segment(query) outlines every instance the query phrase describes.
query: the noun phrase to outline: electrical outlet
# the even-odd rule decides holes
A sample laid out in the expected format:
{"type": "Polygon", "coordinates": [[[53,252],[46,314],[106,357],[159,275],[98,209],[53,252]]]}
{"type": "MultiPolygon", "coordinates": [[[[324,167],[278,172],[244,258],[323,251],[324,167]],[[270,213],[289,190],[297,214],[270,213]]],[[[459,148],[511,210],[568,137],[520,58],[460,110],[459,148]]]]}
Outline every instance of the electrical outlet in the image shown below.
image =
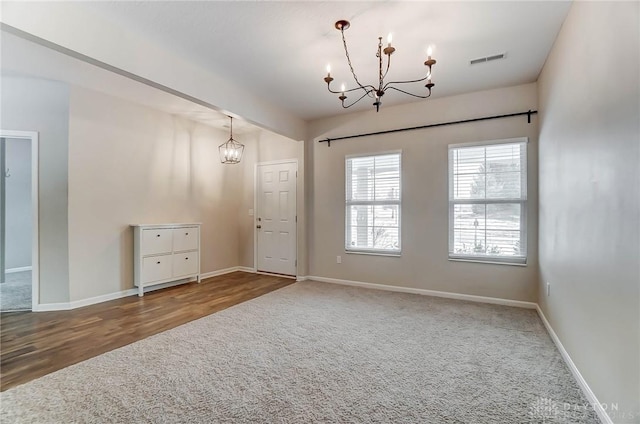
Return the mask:
{"type": "Polygon", "coordinates": [[[547,296],[550,296],[550,282],[547,282],[546,285],[546,292],[547,296]]]}
{"type": "Polygon", "coordinates": [[[336,258],[336,263],[340,264],[342,263],[342,259],[340,255],[339,254],[336,258]]]}

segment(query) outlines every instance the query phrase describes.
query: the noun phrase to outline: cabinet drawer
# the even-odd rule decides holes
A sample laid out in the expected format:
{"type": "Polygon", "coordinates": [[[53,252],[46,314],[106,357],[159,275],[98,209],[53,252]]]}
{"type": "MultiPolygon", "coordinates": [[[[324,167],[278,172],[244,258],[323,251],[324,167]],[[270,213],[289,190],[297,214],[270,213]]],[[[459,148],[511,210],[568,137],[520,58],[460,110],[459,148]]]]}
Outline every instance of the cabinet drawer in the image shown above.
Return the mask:
{"type": "Polygon", "coordinates": [[[178,277],[196,274],[198,274],[199,267],[198,260],[198,251],[190,251],[192,252],[177,253],[173,255],[173,273],[174,277],[178,277]]]}
{"type": "Polygon", "coordinates": [[[143,258],[141,277],[142,283],[145,283],[172,278],[172,255],[162,255],[143,258]]]}
{"type": "Polygon", "coordinates": [[[170,253],[172,250],[172,229],[146,229],[142,231],[142,239],[141,252],[142,256],[165,253],[170,253]]]}
{"type": "Polygon", "coordinates": [[[196,227],[184,227],[186,228],[173,229],[173,251],[176,252],[192,250],[197,250],[199,246],[199,229],[196,227]]]}

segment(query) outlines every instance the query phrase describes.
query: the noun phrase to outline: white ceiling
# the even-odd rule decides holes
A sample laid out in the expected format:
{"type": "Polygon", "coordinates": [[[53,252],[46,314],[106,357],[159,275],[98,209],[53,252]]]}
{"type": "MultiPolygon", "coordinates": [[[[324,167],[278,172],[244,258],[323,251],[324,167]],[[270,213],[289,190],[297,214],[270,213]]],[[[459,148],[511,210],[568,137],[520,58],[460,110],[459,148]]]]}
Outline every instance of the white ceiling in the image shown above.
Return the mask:
{"type": "MultiPolygon", "coordinates": [[[[69,84],[101,92],[171,114],[180,116],[228,132],[230,118],[225,114],[118,74],[32,42],[12,34],[3,32],[0,41],[2,75],[18,77],[34,77],[65,82],[69,84]]],[[[247,134],[261,129],[256,126],[241,119],[234,119],[233,126],[234,134],[247,134]]]]}
{"type": "MultiPolygon", "coordinates": [[[[174,53],[225,78],[239,83],[297,116],[306,120],[343,113],[336,95],[328,94],[324,80],[326,63],[330,63],[337,88],[343,81],[349,88],[354,86],[347,67],[339,32],[333,28],[336,20],[346,19],[352,22],[346,33],[351,57],[358,77],[365,84],[374,83],[377,72],[377,37],[393,32],[393,43],[396,48],[388,78],[395,80],[420,78],[425,74],[424,63],[427,45],[434,45],[434,57],[438,62],[433,71],[434,97],[438,97],[535,81],[570,7],[570,2],[561,1],[507,2],[316,2],[172,1],[154,2],[82,2],[83,8],[160,44],[174,53]],[[505,52],[508,59],[474,66],[468,60],[505,52]]],[[[390,92],[385,97],[383,106],[416,100],[400,93],[390,92]]],[[[373,107],[366,99],[349,110],[364,110],[373,107]]],[[[415,92],[424,91],[423,84],[417,84],[415,92]]]]}

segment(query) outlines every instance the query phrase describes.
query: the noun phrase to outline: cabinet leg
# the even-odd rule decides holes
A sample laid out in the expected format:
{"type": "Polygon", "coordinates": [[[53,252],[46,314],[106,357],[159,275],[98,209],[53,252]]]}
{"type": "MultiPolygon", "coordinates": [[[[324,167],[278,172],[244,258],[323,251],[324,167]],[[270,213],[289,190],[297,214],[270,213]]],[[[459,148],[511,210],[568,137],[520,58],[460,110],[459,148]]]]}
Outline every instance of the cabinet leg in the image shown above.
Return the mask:
{"type": "Polygon", "coordinates": [[[143,297],[144,294],[143,287],[141,284],[138,288],[138,295],[139,297],[143,297]]]}
{"type": "Polygon", "coordinates": [[[200,283],[201,281],[201,276],[202,275],[198,274],[197,279],[197,283],[200,283]]]}

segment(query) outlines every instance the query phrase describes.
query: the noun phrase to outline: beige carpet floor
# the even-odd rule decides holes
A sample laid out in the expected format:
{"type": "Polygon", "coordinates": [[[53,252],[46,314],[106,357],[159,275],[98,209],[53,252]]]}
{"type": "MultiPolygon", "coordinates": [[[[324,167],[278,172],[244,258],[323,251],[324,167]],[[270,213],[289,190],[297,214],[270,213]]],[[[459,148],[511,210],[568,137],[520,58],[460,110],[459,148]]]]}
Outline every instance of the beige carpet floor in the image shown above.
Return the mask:
{"type": "Polygon", "coordinates": [[[304,281],[59,371],[0,394],[0,422],[75,423],[213,423],[222,422],[265,423],[350,422],[429,423],[594,423],[598,421],[534,312],[529,310],[304,281]]]}
{"type": "Polygon", "coordinates": [[[26,310],[31,310],[32,306],[32,288],[31,271],[24,271],[20,272],[10,273],[5,274],[5,281],[0,284],[0,311],[4,312],[26,310]]]}

